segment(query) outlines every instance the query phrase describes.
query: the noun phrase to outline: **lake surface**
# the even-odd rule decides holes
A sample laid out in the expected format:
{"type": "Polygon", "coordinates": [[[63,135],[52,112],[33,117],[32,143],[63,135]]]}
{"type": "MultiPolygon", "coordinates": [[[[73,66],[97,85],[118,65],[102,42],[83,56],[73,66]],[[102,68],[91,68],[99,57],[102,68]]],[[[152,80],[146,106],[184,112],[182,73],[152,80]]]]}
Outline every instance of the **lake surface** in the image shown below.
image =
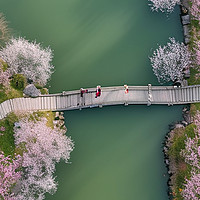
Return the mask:
{"type": "MultiPolygon", "coordinates": [[[[46,46],[50,45],[54,52],[54,59],[55,71],[50,82],[50,93],[76,89],[83,87],[94,87],[99,84],[103,86],[125,85],[146,85],[150,83],[158,85],[156,78],[152,72],[148,57],[157,46],[157,43],[165,44],[170,36],[182,41],[182,31],[179,16],[179,7],[168,17],[163,14],[151,12],[147,0],[81,0],[17,0],[0,0],[1,10],[5,15],[14,31],[15,35],[26,36],[27,39],[36,40],[46,46]]],[[[46,195],[46,199],[53,200],[167,200],[167,179],[162,150],[164,137],[168,129],[168,125],[175,120],[181,120],[181,106],[168,107],[164,106],[117,106],[65,112],[65,120],[68,130],[67,134],[71,136],[75,143],[75,148],[71,156],[70,164],[61,163],[57,165],[56,177],[59,183],[58,190],[54,196],[46,195]]]]}

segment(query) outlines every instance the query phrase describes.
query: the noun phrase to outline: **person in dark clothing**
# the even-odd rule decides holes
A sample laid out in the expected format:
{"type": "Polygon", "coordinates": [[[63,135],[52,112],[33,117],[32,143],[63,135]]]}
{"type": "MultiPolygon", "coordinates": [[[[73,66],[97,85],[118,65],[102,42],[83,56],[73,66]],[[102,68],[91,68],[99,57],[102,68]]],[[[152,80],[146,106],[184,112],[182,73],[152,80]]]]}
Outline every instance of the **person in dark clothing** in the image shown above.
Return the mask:
{"type": "Polygon", "coordinates": [[[81,88],[80,91],[81,97],[83,97],[83,94],[88,92],[88,89],[85,89],[81,88]]]}

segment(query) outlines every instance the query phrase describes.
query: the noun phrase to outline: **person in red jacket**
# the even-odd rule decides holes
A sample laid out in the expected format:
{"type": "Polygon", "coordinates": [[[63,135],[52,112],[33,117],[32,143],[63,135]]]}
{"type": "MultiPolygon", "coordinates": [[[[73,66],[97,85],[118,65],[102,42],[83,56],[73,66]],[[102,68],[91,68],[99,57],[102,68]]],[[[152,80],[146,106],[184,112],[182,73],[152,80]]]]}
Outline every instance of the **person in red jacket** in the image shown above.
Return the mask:
{"type": "Polygon", "coordinates": [[[96,94],[95,98],[100,97],[101,93],[101,86],[97,86],[96,93],[96,94]]]}
{"type": "Polygon", "coordinates": [[[124,85],[125,90],[125,94],[128,94],[128,85],[124,85]]]}

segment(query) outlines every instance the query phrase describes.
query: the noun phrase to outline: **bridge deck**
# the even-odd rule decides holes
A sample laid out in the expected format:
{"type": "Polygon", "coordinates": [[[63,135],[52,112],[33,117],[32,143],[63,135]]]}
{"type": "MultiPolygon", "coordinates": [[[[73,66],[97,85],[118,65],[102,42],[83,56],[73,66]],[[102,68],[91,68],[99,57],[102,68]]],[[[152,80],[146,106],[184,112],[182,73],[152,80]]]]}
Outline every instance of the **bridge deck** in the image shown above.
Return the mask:
{"type": "Polygon", "coordinates": [[[64,92],[59,94],[55,94],[43,95],[39,97],[35,98],[17,98],[8,100],[0,104],[0,119],[4,118],[7,114],[13,111],[20,111],[43,110],[49,110],[56,111],[78,109],[90,107],[100,107],[106,105],[111,105],[126,104],[124,105],[133,104],[145,104],[149,105],[154,104],[165,104],[169,105],[180,104],[186,104],[191,103],[200,102],[200,85],[194,85],[185,87],[175,88],[171,86],[129,86],[129,91],[126,95],[123,86],[115,87],[103,87],[101,96],[95,99],[96,88],[89,88],[87,93],[83,94],[83,97],[80,96],[80,90],[64,92]]]}

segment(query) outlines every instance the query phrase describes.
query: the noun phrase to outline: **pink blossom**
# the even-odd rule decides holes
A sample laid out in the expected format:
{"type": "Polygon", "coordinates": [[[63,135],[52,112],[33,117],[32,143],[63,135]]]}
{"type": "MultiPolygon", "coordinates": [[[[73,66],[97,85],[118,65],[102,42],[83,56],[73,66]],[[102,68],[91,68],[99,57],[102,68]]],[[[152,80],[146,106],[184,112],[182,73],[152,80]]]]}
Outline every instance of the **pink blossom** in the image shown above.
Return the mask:
{"type": "Polygon", "coordinates": [[[191,8],[191,13],[194,19],[200,21],[200,1],[198,0],[191,0],[192,5],[191,8]]]}
{"type": "Polygon", "coordinates": [[[7,86],[9,85],[9,80],[10,82],[9,78],[11,75],[9,71],[8,70],[4,71],[3,72],[3,68],[2,70],[0,66],[0,84],[4,84],[2,85],[7,86]]]}
{"type": "MultiPolygon", "coordinates": [[[[200,65],[200,40],[196,39],[194,42],[194,48],[193,48],[195,52],[195,60],[197,65],[200,65]]],[[[199,33],[200,35],[200,32],[199,33]]]]}
{"type": "Polygon", "coordinates": [[[5,127],[3,126],[1,126],[0,129],[0,131],[5,131],[5,127]]]}
{"type": "Polygon", "coordinates": [[[187,137],[186,141],[185,142],[185,149],[181,151],[181,155],[185,158],[185,162],[191,165],[192,169],[192,175],[190,179],[186,179],[186,184],[184,184],[185,187],[182,192],[182,195],[185,200],[199,200],[200,192],[200,144],[200,112],[197,112],[194,119],[194,124],[196,125],[195,134],[194,138],[187,137]]]}
{"type": "Polygon", "coordinates": [[[13,199],[14,195],[11,190],[12,186],[19,180],[21,176],[21,172],[16,170],[20,167],[21,163],[21,157],[22,156],[16,155],[14,159],[13,159],[9,156],[6,157],[3,152],[0,152],[0,196],[2,196],[5,200],[9,200],[13,199]]]}
{"type": "Polygon", "coordinates": [[[182,192],[182,194],[184,198],[184,200],[199,200],[200,192],[200,175],[199,173],[197,174],[193,172],[191,177],[190,180],[185,180],[188,182],[185,184],[185,188],[182,192]]]}
{"type": "Polygon", "coordinates": [[[36,199],[44,199],[44,194],[47,192],[51,194],[55,192],[57,188],[57,184],[53,175],[55,168],[55,163],[59,162],[62,159],[67,163],[70,157],[70,153],[73,149],[73,144],[70,138],[65,135],[65,131],[58,128],[52,129],[46,125],[46,119],[44,118],[40,121],[35,122],[26,120],[19,121],[21,128],[15,128],[15,132],[14,136],[16,145],[24,145],[25,150],[23,154],[23,158],[22,167],[24,168],[24,172],[21,181],[21,192],[16,196],[16,200],[33,199],[37,197],[36,199]]]}

